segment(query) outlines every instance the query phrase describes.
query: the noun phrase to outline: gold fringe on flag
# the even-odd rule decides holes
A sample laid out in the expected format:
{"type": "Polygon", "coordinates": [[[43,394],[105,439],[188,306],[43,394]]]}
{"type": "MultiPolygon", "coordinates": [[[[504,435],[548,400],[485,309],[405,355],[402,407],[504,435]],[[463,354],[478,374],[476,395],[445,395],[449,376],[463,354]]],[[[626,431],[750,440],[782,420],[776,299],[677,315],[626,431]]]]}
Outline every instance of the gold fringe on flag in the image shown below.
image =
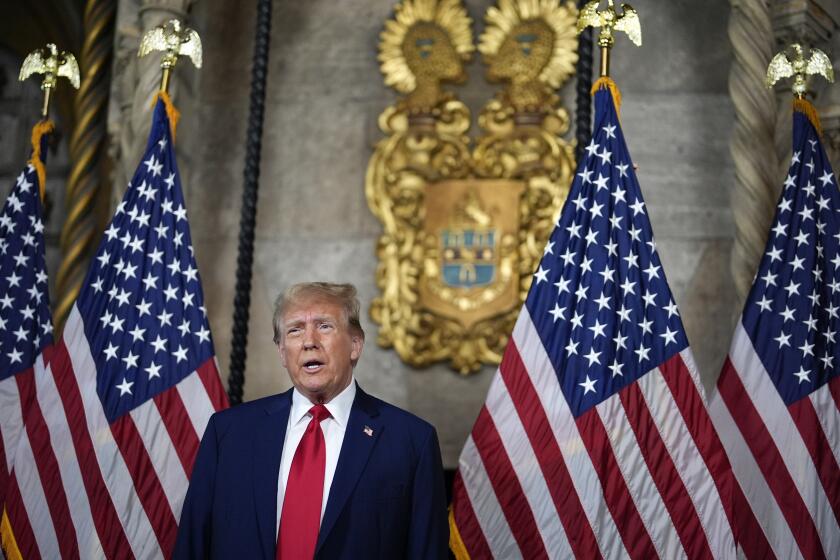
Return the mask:
{"type": "Polygon", "coordinates": [[[794,98],[793,103],[793,109],[795,112],[799,112],[806,116],[817,131],[818,135],[822,136],[822,130],[818,114],[816,108],[808,101],[806,99],[794,98]]]}
{"type": "Polygon", "coordinates": [[[44,135],[52,133],[54,129],[54,123],[50,120],[42,120],[33,127],[31,137],[32,151],[32,155],[29,162],[35,169],[38,177],[41,201],[43,202],[45,194],[46,180],[46,173],[45,168],[41,154],[41,140],[44,135]]]}
{"type": "Polygon", "coordinates": [[[3,552],[7,560],[22,560],[22,556],[19,549],[6,512],[4,508],[2,515],[2,520],[0,520],[0,541],[2,545],[3,552]]]}
{"type": "Polygon", "coordinates": [[[470,560],[469,554],[462,539],[458,528],[455,522],[453,510],[450,508],[448,517],[450,529],[450,536],[449,545],[452,552],[456,559],[457,560],[470,560]]]}
{"type": "Polygon", "coordinates": [[[607,88],[611,93],[613,98],[617,113],[620,111],[621,102],[622,100],[620,91],[616,83],[609,77],[601,77],[592,85],[591,94],[594,96],[597,91],[603,88],[607,88]]]}
{"type": "Polygon", "coordinates": [[[175,107],[168,93],[160,90],[153,100],[152,106],[154,107],[158,99],[161,99],[164,103],[168,118],[170,123],[172,139],[175,141],[177,124],[180,118],[180,113],[175,107]]]}

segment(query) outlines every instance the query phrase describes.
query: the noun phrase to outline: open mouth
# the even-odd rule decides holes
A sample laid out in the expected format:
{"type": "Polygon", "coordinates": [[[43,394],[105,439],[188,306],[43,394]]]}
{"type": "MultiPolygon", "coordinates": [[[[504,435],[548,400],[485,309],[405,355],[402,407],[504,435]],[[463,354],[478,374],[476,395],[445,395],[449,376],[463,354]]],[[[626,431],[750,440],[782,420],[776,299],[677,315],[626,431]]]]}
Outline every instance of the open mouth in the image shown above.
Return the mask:
{"type": "Polygon", "coordinates": [[[304,363],[304,370],[313,372],[319,370],[323,366],[323,362],[315,360],[311,360],[304,363]]]}

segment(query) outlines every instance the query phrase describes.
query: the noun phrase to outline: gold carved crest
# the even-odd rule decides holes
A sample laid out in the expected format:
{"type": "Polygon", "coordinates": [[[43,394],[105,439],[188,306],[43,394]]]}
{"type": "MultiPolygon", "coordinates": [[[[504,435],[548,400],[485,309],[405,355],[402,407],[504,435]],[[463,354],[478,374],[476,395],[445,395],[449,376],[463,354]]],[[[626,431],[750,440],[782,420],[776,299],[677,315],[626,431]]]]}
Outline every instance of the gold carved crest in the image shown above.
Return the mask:
{"type": "Polygon", "coordinates": [[[573,74],[576,61],[575,4],[558,0],[501,0],[485,14],[486,26],[478,47],[487,66],[487,79],[504,86],[479,112],[477,138],[470,139],[471,110],[443,85],[465,81],[465,66],[474,51],[471,22],[461,0],[402,0],[380,36],[379,63],[387,84],[405,95],[381,113],[378,124],[385,136],[377,145],[368,167],[365,186],[369,206],[384,227],[377,246],[378,265],[375,279],[381,293],[371,304],[370,315],[380,326],[378,344],[394,348],[405,362],[419,367],[447,359],[460,374],[476,371],[483,364],[498,364],[571,181],[574,165],[573,144],[563,138],[569,128],[569,117],[555,91],[573,74]]]}

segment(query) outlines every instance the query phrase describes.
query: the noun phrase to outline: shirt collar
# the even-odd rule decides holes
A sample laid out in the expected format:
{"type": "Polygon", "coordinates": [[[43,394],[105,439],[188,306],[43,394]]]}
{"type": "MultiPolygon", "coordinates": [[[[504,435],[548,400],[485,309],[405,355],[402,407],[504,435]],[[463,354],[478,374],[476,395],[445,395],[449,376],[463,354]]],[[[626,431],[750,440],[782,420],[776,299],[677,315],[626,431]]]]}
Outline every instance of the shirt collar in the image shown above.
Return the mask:
{"type": "MultiPolygon", "coordinates": [[[[348,386],[328,403],[325,406],[335,421],[344,428],[347,424],[356,393],[356,385],[354,376],[351,376],[351,380],[348,386]]],[[[305,419],[308,421],[308,412],[314,404],[296,388],[294,387],[292,397],[292,406],[290,412],[290,426],[295,425],[305,419]]]]}

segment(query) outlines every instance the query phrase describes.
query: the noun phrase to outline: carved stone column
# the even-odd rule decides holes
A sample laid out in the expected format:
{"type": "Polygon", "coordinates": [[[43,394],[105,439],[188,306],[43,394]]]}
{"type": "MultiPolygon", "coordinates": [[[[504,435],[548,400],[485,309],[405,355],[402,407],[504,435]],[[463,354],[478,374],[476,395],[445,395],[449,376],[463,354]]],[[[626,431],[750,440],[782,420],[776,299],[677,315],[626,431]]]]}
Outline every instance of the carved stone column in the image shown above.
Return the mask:
{"type": "MultiPolygon", "coordinates": [[[[153,98],[160,84],[160,58],[157,54],[138,59],[137,53],[140,40],[145,32],[173,18],[188,24],[188,12],[195,0],[120,0],[116,33],[114,41],[115,55],[108,128],[113,169],[111,205],[115,207],[121,199],[142,154],[150,125],[153,98]]],[[[172,75],[169,91],[177,107],[179,99],[179,92],[191,90],[187,64],[178,67],[172,75]]],[[[188,154],[182,151],[178,155],[179,170],[184,184],[188,184],[190,161],[188,154]]]]}
{"type": "Polygon", "coordinates": [[[731,260],[731,268],[740,303],[748,291],[763,250],[773,211],[779,183],[777,176],[778,160],[774,135],[777,110],[775,94],[764,86],[764,77],[774,49],[774,41],[768,0],[733,0],[728,32],[733,48],[734,58],[729,77],[729,88],[736,112],[736,121],[730,147],[735,166],[736,180],[732,193],[732,207],[735,224],[735,238],[731,260]]]}
{"type": "MultiPolygon", "coordinates": [[[[820,109],[820,115],[823,128],[823,134],[824,144],[836,175],[840,169],[840,99],[837,100],[825,107],[820,109]]],[[[840,73],[840,67],[835,64],[835,74],[840,73]]]]}
{"type": "Polygon", "coordinates": [[[840,28],[835,21],[832,37],[829,43],[831,51],[825,50],[832,58],[834,64],[835,84],[827,86],[825,94],[820,100],[818,107],[822,124],[824,145],[829,155],[835,174],[840,173],[840,82],[840,41],[840,28]]]}

